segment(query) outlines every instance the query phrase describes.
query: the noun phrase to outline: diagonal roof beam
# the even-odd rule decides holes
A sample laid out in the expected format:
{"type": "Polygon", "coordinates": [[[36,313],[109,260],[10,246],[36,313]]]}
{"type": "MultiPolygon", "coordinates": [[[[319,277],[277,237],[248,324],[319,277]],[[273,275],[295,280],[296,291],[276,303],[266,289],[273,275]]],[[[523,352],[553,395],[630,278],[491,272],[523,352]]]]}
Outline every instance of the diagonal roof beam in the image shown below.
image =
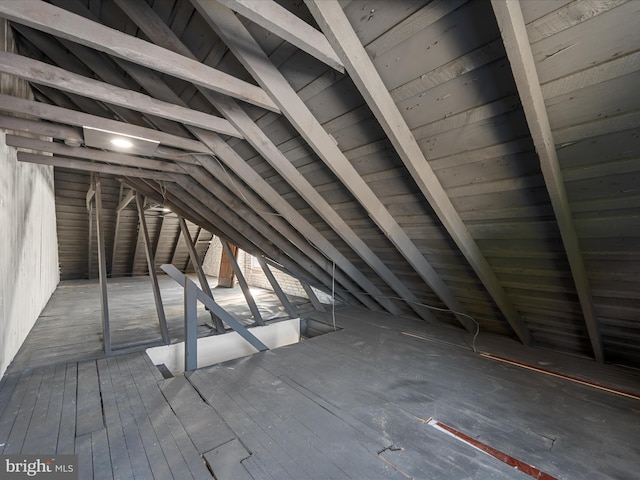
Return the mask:
{"type": "Polygon", "coordinates": [[[222,4],[231,9],[318,59],[343,74],[345,70],[341,60],[323,34],[280,5],[273,1],[237,0],[217,0],[222,4]]]}
{"type": "MultiPolygon", "coordinates": [[[[200,89],[205,98],[234,125],[254,148],[288,183],[375,272],[422,318],[431,322],[436,319],[429,310],[420,306],[418,299],[366,244],[335,211],[331,206],[299,172],[286,157],[240,106],[234,99],[200,89]]],[[[195,57],[173,32],[163,23],[146,3],[128,0],[115,0],[121,9],[138,25],[151,40],[187,57],[195,57]]],[[[157,97],[178,104],[182,104],[180,99],[171,91],[159,91],[163,96],[153,94],[157,97]]],[[[388,300],[384,306],[392,313],[397,314],[401,311],[388,300]]],[[[140,79],[144,88],[153,93],[146,87],[144,79],[140,79]]],[[[312,238],[318,239],[317,232],[312,238]]],[[[382,292],[377,292],[380,298],[382,292]]]]}
{"type": "Polygon", "coordinates": [[[147,67],[219,92],[275,112],[279,111],[274,103],[262,89],[218,70],[147,42],[42,1],[30,0],[1,0],[0,5],[0,16],[62,38],[73,41],[120,58],[134,62],[147,67]]]}
{"type": "MultiPolygon", "coordinates": [[[[192,133],[206,144],[249,185],[264,198],[270,197],[278,200],[272,205],[287,204],[287,211],[295,212],[295,218],[285,214],[286,219],[308,238],[313,240],[314,244],[365,290],[367,294],[356,294],[362,303],[373,309],[376,302],[395,315],[401,313],[401,309],[384,295],[377,287],[297,212],[276,192],[270,196],[272,188],[231,148],[216,135],[191,128],[192,133]],[[247,175],[255,177],[252,181],[245,180],[247,175]]],[[[306,180],[299,173],[288,160],[233,99],[200,88],[201,93],[241,131],[254,147],[302,196],[323,218],[329,217],[328,224],[352,246],[347,235],[351,230],[306,180]],[[337,227],[332,218],[338,219],[341,223],[337,227]],[[288,168],[284,174],[278,165],[288,168]],[[310,202],[309,195],[313,196],[310,202]]],[[[115,0],[118,5],[139,27],[149,39],[186,57],[195,58],[192,53],[146,3],[129,0],[115,0]]],[[[164,83],[147,70],[141,72],[130,64],[122,67],[155,97],[183,106],[185,102],[164,83]]],[[[394,275],[370,250],[363,241],[354,250],[386,280],[394,275]],[[368,256],[377,259],[377,265],[369,263],[368,256]]],[[[418,307],[416,297],[396,279],[399,294],[413,301],[412,307],[425,319],[432,319],[432,312],[418,307]]],[[[201,157],[203,166],[223,183],[227,180],[224,174],[216,174],[216,162],[201,157]]],[[[309,243],[305,240],[298,248],[305,248],[309,243]]],[[[271,216],[272,224],[278,219],[271,216]]],[[[201,178],[191,175],[201,183],[201,178]]]]}
{"type": "Polygon", "coordinates": [[[592,296],[580,247],[567,196],[541,88],[519,1],[511,0],[491,0],[492,5],[502,37],[535,147],[539,157],[543,175],[559,228],[580,302],[595,358],[599,363],[604,361],[603,345],[594,309],[592,296]]]}
{"type": "Polygon", "coordinates": [[[238,59],[279,106],[282,112],[317,154],[334,173],[367,211],[373,220],[415,270],[455,315],[462,325],[470,332],[475,331],[475,323],[468,317],[459,301],[371,189],[358,173],[322,126],[232,11],[220,4],[203,0],[191,0],[210,25],[223,40],[238,59]]]}
{"type": "Polygon", "coordinates": [[[187,124],[215,131],[226,135],[242,137],[227,120],[180,106],[160,101],[141,93],[118,87],[73,73],[52,65],[8,52],[0,52],[0,71],[33,82],[94,99],[187,124]]]}
{"type": "Polygon", "coordinates": [[[418,186],[459,248],[522,342],[527,345],[530,340],[530,334],[519,313],[507,295],[483,254],[462,220],[420,148],[416,140],[339,4],[320,0],[306,0],[306,4],[330,42],[342,60],[349,74],[386,133],[396,151],[418,186]]]}

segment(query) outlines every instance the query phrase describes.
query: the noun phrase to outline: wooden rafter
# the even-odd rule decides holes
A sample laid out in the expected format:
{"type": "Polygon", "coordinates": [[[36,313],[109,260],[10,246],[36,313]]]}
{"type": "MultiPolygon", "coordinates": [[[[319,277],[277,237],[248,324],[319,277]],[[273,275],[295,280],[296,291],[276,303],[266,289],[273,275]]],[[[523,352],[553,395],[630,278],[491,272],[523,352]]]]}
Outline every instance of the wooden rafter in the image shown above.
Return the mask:
{"type": "Polygon", "coordinates": [[[595,358],[601,363],[604,359],[604,350],[593,304],[593,300],[587,275],[564,184],[553,137],[536,68],[519,2],[510,0],[492,0],[492,6],[498,23],[533,141],[538,154],[543,175],[557,221],[579,299],[595,358]]]}
{"type": "MultiPolygon", "coordinates": [[[[154,183],[129,178],[124,182],[158,201],[164,201],[175,212],[222,238],[227,239],[251,254],[257,255],[265,254],[286,266],[296,277],[317,285],[323,285],[328,289],[332,279],[323,271],[314,267],[314,264],[290,249],[285,256],[280,249],[279,235],[274,235],[272,230],[260,230],[260,224],[238,207],[219,209],[220,205],[214,196],[193,180],[181,176],[178,185],[184,185],[184,190],[179,190],[170,184],[166,185],[167,189],[162,191],[164,197],[160,195],[160,187],[154,192],[148,187],[154,183]],[[239,217],[235,212],[242,213],[239,217]]],[[[357,303],[356,299],[349,294],[341,294],[347,303],[357,303]]],[[[227,205],[231,204],[223,196],[220,201],[227,205]]],[[[225,189],[215,188],[216,195],[225,189]]],[[[346,283],[344,288],[356,288],[346,283]]]]}
{"type": "MultiPolygon", "coordinates": [[[[183,199],[193,196],[196,200],[190,203],[192,207],[204,217],[215,219],[215,222],[223,232],[221,236],[229,239],[244,250],[250,252],[258,251],[285,264],[290,268],[292,258],[297,265],[303,265],[307,272],[317,280],[316,284],[323,284],[327,289],[331,285],[332,279],[327,272],[331,272],[331,267],[321,255],[310,246],[302,244],[300,251],[291,248],[290,238],[286,238],[278,231],[274,232],[270,224],[273,219],[263,219],[229,195],[225,194],[225,189],[220,185],[214,188],[215,183],[204,180],[202,186],[193,180],[186,177],[176,178],[176,184],[183,188],[183,192],[179,192],[169,183],[167,187],[169,192],[174,192],[183,199]],[[238,234],[242,235],[254,245],[251,249],[247,249],[233,239],[238,238],[238,234]],[[238,233],[233,236],[225,225],[231,227],[238,233]],[[278,251],[287,251],[287,257],[282,256],[278,251]],[[226,207],[220,209],[221,204],[226,207]]],[[[336,274],[336,281],[352,293],[343,295],[351,303],[356,303],[356,299],[368,307],[374,309],[375,305],[372,300],[365,295],[358,294],[358,288],[349,277],[338,270],[336,274]]]]}
{"type": "MultiPolygon", "coordinates": [[[[39,50],[38,55],[34,55],[30,52],[25,52],[27,56],[30,56],[37,60],[46,61],[42,56],[42,52],[57,65],[64,65],[65,69],[71,72],[87,77],[91,77],[91,71],[86,68],[76,57],[61,47],[58,42],[52,41],[50,37],[43,33],[20,24],[17,24],[13,27],[39,50]]],[[[70,98],[84,110],[91,114],[91,109],[98,110],[105,107],[112,111],[115,115],[130,123],[141,125],[143,124],[142,114],[121,106],[110,104],[99,105],[91,100],[76,94],[80,92],[66,92],[71,94],[70,98]]],[[[119,85],[124,88],[128,88],[127,86],[119,85]]]]}
{"type": "Polygon", "coordinates": [[[72,73],[58,67],[7,52],[0,52],[0,71],[12,75],[40,84],[47,85],[64,91],[77,93],[97,100],[137,110],[141,112],[208,129],[232,136],[240,136],[236,129],[225,120],[218,117],[157,100],[147,95],[118,87],[72,73]]]}
{"type": "Polygon", "coordinates": [[[475,325],[466,315],[463,307],[459,301],[371,189],[346,158],[333,139],[325,130],[232,11],[217,3],[200,0],[192,0],[193,4],[227,45],[238,59],[279,106],[281,111],[317,154],[336,175],[366,210],[372,219],[414,269],[456,316],[462,325],[469,331],[475,331],[475,325]]]}
{"type": "MultiPolygon", "coordinates": [[[[243,136],[274,168],[288,183],[367,264],[403,299],[424,319],[430,321],[434,320],[433,313],[420,305],[417,298],[404,284],[353,230],[320,194],[314,188],[240,106],[237,102],[228,97],[201,89],[202,95],[236,127],[243,136]]],[[[187,57],[196,58],[180,40],[157,16],[147,4],[128,0],[117,0],[118,5],[133,19],[151,40],[187,57]]],[[[386,308],[392,313],[399,314],[400,310],[391,301],[385,301],[379,292],[378,297],[386,308]]],[[[171,92],[164,89],[158,93],[169,96],[165,100],[178,104],[180,100],[171,92]]],[[[320,234],[314,234],[312,238],[318,239],[320,234]]],[[[146,84],[145,78],[141,78],[142,83],[146,84]]],[[[270,5],[269,1],[263,4],[270,5]]],[[[156,85],[158,89],[163,88],[156,85]]]]}
{"type": "MultiPolygon", "coordinates": [[[[172,103],[184,105],[181,99],[176,95],[151,71],[139,68],[137,65],[127,62],[122,62],[121,66],[147,90],[157,98],[163,99],[172,103]]],[[[136,20],[143,18],[145,27],[149,32],[148,36],[153,35],[154,29],[150,30],[148,25],[155,25],[154,19],[156,18],[155,14],[149,15],[150,12],[146,9],[138,2],[128,2],[119,0],[119,3],[124,10],[136,20]]],[[[300,235],[292,228],[287,237],[295,241],[294,244],[311,254],[311,258],[317,257],[315,262],[323,267],[327,272],[331,270],[331,266],[327,264],[326,259],[323,257],[311,247],[307,243],[303,238],[297,239],[300,235]]],[[[291,226],[286,222],[280,220],[280,217],[275,217],[271,214],[268,218],[263,214],[270,224],[275,222],[282,231],[288,231],[291,226]]],[[[169,40],[169,47],[182,53],[186,53],[184,47],[179,43],[173,46],[169,40]],[[176,47],[180,44],[180,48],[176,47]]],[[[219,178],[223,182],[227,181],[228,174],[221,169],[221,172],[213,174],[219,178]]],[[[363,303],[373,305],[373,301],[367,295],[361,295],[360,298],[363,303]]],[[[241,195],[246,198],[254,195],[252,191],[247,190],[241,195]]],[[[320,234],[314,229],[311,235],[314,238],[319,238],[320,234]]],[[[188,157],[179,157],[180,161],[185,162],[190,158],[188,157]]],[[[245,164],[235,153],[238,160],[237,164],[245,164]]],[[[209,167],[217,167],[217,163],[209,163],[209,167]]],[[[199,181],[200,175],[195,174],[193,178],[199,181]]],[[[198,146],[195,151],[202,151],[202,147],[198,146]]],[[[268,186],[258,175],[257,179],[268,186]]],[[[254,197],[253,204],[260,203],[254,197]]],[[[282,204],[288,205],[285,200],[281,200],[282,204]]],[[[174,38],[170,35],[165,38],[169,39],[174,38]]],[[[351,288],[359,289],[351,284],[351,288]]],[[[288,208],[293,212],[298,213],[289,207],[288,208]]],[[[304,220],[304,217],[299,215],[300,219],[304,220]]],[[[215,136],[210,132],[206,132],[209,134],[215,136]]],[[[198,163],[195,159],[193,163],[198,163]]],[[[268,206],[264,208],[268,211],[268,206]]],[[[228,149],[230,153],[233,150],[228,149]]],[[[224,144],[221,139],[219,141],[224,144]]]]}
{"type": "Polygon", "coordinates": [[[306,4],[330,42],[341,58],[351,78],[383,128],[399,156],[442,223],[481,281],[521,341],[527,345],[530,341],[530,334],[519,313],[516,309],[472,236],[465,225],[424,155],[415,138],[339,4],[334,2],[307,0],[306,4]]]}
{"type": "Polygon", "coordinates": [[[19,1],[5,0],[0,2],[0,16],[45,32],[139,64],[222,93],[273,111],[279,110],[260,88],[212,68],[140,39],[136,38],[42,1],[19,1]]]}
{"type": "Polygon", "coordinates": [[[341,60],[323,34],[278,4],[274,1],[228,0],[218,0],[224,5],[263,27],[340,72],[344,72],[344,67],[341,60]]]}

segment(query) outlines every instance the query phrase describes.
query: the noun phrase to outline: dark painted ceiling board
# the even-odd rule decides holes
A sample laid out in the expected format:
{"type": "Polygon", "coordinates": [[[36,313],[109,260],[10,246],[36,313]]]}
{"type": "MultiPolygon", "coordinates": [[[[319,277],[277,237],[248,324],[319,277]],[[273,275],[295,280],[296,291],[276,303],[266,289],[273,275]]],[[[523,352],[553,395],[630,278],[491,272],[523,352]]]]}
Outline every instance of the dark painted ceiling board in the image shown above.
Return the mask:
{"type": "Polygon", "coordinates": [[[491,10],[486,2],[469,2],[463,6],[413,36],[406,42],[381,54],[375,56],[372,60],[388,89],[392,90],[414,79],[418,78],[425,72],[431,71],[447,63],[453,58],[458,58],[496,39],[499,35],[491,10]],[[483,28],[477,28],[482,23],[483,28]]]}
{"type": "Polygon", "coordinates": [[[376,39],[388,30],[388,25],[398,23],[410,16],[417,11],[423,6],[424,2],[413,0],[403,0],[394,4],[382,4],[374,0],[356,0],[347,4],[345,8],[345,12],[354,26],[354,28],[365,45],[376,39]]]}
{"type": "Polygon", "coordinates": [[[633,27],[640,8],[637,2],[631,1],[623,5],[572,27],[536,43],[532,47],[541,83],[545,83],[561,76],[567,72],[575,72],[610,59],[614,56],[630,51],[627,46],[640,44],[640,34],[637,29],[633,27]],[[595,30],[598,35],[592,35],[588,33],[595,30]]]}
{"type": "Polygon", "coordinates": [[[640,71],[600,83],[556,97],[545,99],[552,129],[561,129],[574,125],[629,112],[640,109],[640,100],[636,97],[628,98],[628,92],[640,83],[640,71]]]}

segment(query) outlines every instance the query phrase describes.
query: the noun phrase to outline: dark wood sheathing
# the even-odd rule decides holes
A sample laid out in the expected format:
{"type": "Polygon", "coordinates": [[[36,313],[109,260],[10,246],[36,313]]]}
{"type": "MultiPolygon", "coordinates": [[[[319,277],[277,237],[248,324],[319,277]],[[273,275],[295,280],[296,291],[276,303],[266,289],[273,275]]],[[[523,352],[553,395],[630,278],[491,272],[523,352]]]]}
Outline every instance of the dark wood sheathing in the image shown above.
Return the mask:
{"type": "MultiPolygon", "coordinates": [[[[466,231],[509,301],[531,335],[533,345],[589,356],[595,355],[574,273],[536,148],[536,144],[491,3],[481,0],[424,1],[420,0],[346,0],[338,2],[466,231]]],[[[638,326],[639,195],[638,188],[640,142],[638,108],[640,30],[635,28],[640,2],[556,1],[520,1],[521,9],[556,149],[565,191],[607,360],[640,366],[640,330],[638,326]]],[[[237,102],[303,178],[298,187],[276,168],[276,159],[263,157],[259,151],[264,139],[222,138],[242,160],[232,165],[226,155],[189,157],[189,148],[161,144],[162,154],[174,161],[203,165],[165,181],[123,179],[194,222],[189,227],[203,249],[213,231],[256,254],[265,254],[318,286],[331,288],[334,257],[345,259],[335,265],[338,292],[371,308],[385,308],[383,296],[405,315],[417,314],[392,286],[388,276],[378,271],[326,216],[329,207],[418,301],[441,310],[448,308],[377,221],[355,192],[326,164],[285,116],[242,101],[237,102]],[[315,205],[304,193],[312,187],[325,202],[315,205]],[[290,206],[307,224],[281,212],[290,206]],[[268,203],[275,199],[287,202],[277,208],[268,203]],[[247,180],[257,173],[264,183],[247,180]],[[356,269],[370,284],[354,277],[356,269]],[[265,195],[265,185],[275,190],[265,195]]],[[[484,330],[515,336],[495,293],[460,246],[459,232],[447,230],[371,108],[349,74],[339,72],[241,15],[241,21],[376,197],[465,310],[484,330]]],[[[21,54],[90,77],[214,115],[221,115],[204,92],[191,82],[141,67],[134,69],[125,60],[16,24],[16,35],[21,54]]],[[[257,86],[257,82],[188,0],[147,0],[145,4],[183,45],[179,47],[167,32],[150,34],[184,55],[186,48],[198,61],[257,86]]],[[[56,169],[61,268],[64,279],[88,276],[88,215],[84,203],[89,174],[56,169]]],[[[104,177],[108,269],[115,275],[144,274],[147,268],[133,204],[121,211],[116,260],[111,255],[120,183],[113,176],[104,177]]],[[[35,84],[36,97],[43,102],[153,128],[193,140],[198,136],[190,126],[35,84]]],[[[127,13],[127,1],[52,0],[54,4],[137,38],[150,39],[145,27],[127,13]]],[[[146,210],[158,264],[169,260],[181,268],[189,266],[174,216],[160,208],[146,210]]],[[[318,27],[304,1],[282,0],[277,3],[311,25],[318,27]]],[[[432,311],[438,321],[460,325],[452,313],[440,310],[432,311]]]]}
{"type": "MultiPolygon", "coordinates": [[[[98,277],[97,243],[95,217],[95,203],[92,204],[92,221],[86,206],[86,196],[92,182],[89,174],[57,167],[54,171],[54,181],[56,196],[56,209],[61,279],[66,280],[98,277]],[[89,252],[89,229],[91,225],[91,251],[89,252]]],[[[139,232],[138,215],[134,201],[121,211],[117,239],[117,255],[113,256],[114,239],[116,226],[116,209],[121,199],[121,184],[115,177],[101,176],[107,270],[110,277],[144,275],[148,274],[148,269],[143,239],[139,232]]],[[[176,214],[160,206],[145,209],[145,216],[151,239],[157,272],[161,264],[174,263],[181,271],[193,272],[193,267],[189,261],[187,248],[181,235],[176,214]]],[[[187,224],[195,243],[197,237],[196,250],[200,258],[204,258],[210,242],[212,234],[188,221],[187,224]]]]}

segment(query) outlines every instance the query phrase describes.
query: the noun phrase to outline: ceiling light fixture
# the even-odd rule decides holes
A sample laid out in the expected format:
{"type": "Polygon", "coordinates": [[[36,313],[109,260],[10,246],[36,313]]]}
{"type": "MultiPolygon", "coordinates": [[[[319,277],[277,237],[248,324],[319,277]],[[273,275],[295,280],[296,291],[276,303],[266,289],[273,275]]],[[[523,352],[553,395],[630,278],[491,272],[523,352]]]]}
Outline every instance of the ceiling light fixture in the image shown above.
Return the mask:
{"type": "Polygon", "coordinates": [[[111,138],[110,143],[114,146],[120,148],[128,149],[133,147],[133,143],[125,138],[117,137],[112,139],[111,138]]]}
{"type": "Polygon", "coordinates": [[[85,146],[119,152],[128,152],[126,153],[152,157],[160,143],[157,141],[107,130],[84,126],[83,129],[85,146]]]}

